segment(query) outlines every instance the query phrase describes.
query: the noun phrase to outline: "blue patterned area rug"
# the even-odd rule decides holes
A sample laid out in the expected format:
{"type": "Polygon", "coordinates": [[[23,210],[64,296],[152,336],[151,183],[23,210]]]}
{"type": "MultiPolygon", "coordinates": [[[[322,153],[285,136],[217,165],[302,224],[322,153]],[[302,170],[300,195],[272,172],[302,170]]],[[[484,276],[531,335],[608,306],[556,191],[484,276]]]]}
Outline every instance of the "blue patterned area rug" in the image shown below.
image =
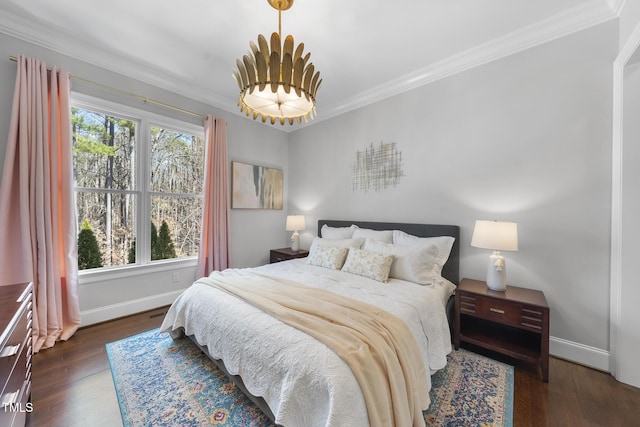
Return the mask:
{"type": "MultiPolygon", "coordinates": [[[[124,426],[154,426],[195,426],[214,425],[234,427],[273,426],[268,418],[187,338],[174,341],[166,334],[160,334],[157,329],[107,344],[107,351],[124,426]]],[[[513,367],[464,350],[458,350],[451,353],[447,367],[433,376],[432,401],[430,409],[424,413],[427,426],[512,426],[513,384],[513,367]]]]}

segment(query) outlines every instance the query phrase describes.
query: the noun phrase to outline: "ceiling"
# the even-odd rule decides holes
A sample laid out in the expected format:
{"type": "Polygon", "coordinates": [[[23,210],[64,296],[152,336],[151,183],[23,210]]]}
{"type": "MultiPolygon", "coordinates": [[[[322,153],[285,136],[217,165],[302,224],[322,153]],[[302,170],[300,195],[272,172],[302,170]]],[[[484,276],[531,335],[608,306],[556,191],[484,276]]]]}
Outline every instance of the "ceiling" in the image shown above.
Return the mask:
{"type": "MultiPolygon", "coordinates": [[[[356,0],[296,0],[294,6],[282,14],[282,33],[294,35],[296,43],[303,42],[323,80],[317,96],[317,120],[322,120],[478,65],[605,21],[617,17],[625,0],[356,0]]],[[[256,41],[258,34],[269,35],[278,29],[277,12],[264,0],[184,0],[171,2],[164,0],[27,0],[3,0],[0,4],[0,31],[71,57],[111,70],[238,114],[236,104],[239,91],[232,76],[235,61],[249,50],[249,41],[256,41]]]]}

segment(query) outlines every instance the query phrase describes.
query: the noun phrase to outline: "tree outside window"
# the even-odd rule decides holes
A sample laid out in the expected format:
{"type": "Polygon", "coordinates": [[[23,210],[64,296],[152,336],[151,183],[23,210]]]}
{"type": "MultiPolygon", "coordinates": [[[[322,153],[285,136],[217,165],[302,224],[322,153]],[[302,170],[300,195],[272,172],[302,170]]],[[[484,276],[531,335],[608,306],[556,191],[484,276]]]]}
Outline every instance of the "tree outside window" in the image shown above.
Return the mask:
{"type": "Polygon", "coordinates": [[[79,253],[82,238],[82,251],[86,250],[88,229],[96,240],[100,259],[99,263],[79,263],[79,269],[122,266],[130,264],[144,264],[163,260],[197,256],[201,226],[204,149],[203,137],[196,132],[179,130],[179,126],[161,126],[157,117],[130,117],[105,111],[98,107],[81,105],[72,107],[74,173],[76,188],[76,203],[79,225],[79,253]]]}

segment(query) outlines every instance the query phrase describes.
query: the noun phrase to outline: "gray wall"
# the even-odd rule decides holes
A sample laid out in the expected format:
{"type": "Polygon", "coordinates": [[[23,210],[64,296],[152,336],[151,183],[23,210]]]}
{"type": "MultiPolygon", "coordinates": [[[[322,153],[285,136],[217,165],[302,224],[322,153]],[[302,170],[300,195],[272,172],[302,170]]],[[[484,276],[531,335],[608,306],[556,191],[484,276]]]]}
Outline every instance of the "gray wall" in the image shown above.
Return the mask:
{"type": "Polygon", "coordinates": [[[489,251],[472,248],[469,244],[475,219],[509,220],[518,222],[520,251],[506,254],[510,284],[543,290],[551,307],[552,352],[607,369],[609,321],[609,248],[610,240],[612,63],[617,52],[618,24],[613,21],[528,50],[294,132],[290,138],[289,156],[290,164],[289,211],[302,211],[310,222],[321,217],[350,219],[459,224],[461,228],[461,275],[484,279],[489,251]],[[405,176],[397,188],[365,192],[351,190],[351,167],[356,151],[381,142],[396,142],[403,155],[405,176]]]}
{"type": "MultiPolygon", "coordinates": [[[[229,113],[120,75],[8,36],[0,33],[0,171],[3,166],[15,83],[16,63],[9,61],[8,57],[23,54],[41,59],[50,66],[55,65],[66,69],[73,75],[170,104],[202,115],[213,114],[226,119],[227,125],[229,162],[235,160],[284,169],[285,181],[288,174],[287,134],[277,129],[265,126],[239,115],[229,113]]],[[[101,274],[81,277],[80,301],[84,324],[91,323],[170,303],[182,288],[186,288],[195,278],[195,268],[192,264],[178,263],[159,270],[151,268],[140,269],[113,277],[101,274]]],[[[256,266],[268,261],[269,249],[288,245],[285,229],[286,209],[277,211],[255,210],[231,210],[231,258],[234,267],[256,266]]],[[[74,79],[71,84],[73,91],[117,102],[200,125],[203,119],[142,102],[136,99],[74,79]]],[[[287,189],[285,182],[285,198],[287,189]]]]}

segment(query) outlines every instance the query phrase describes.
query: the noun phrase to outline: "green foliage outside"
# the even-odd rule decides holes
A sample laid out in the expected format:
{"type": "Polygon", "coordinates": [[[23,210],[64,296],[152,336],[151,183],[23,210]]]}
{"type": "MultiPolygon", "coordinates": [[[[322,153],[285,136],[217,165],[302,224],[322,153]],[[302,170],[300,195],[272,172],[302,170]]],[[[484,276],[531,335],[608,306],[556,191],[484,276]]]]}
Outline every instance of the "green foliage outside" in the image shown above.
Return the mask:
{"type": "MultiPolygon", "coordinates": [[[[163,220],[159,233],[153,221],[151,224],[151,260],[171,259],[177,257],[173,241],[170,234],[169,227],[166,221],[163,220]]],[[[128,263],[135,263],[136,242],[134,240],[128,254],[128,263]]]]}
{"type": "Polygon", "coordinates": [[[154,223],[152,221],[151,226],[151,236],[150,240],[151,244],[151,261],[155,260],[162,259],[158,257],[158,244],[157,246],[158,236],[157,229],[154,223]]]}
{"type": "Polygon", "coordinates": [[[130,249],[128,253],[128,260],[127,260],[129,264],[132,264],[136,262],[136,242],[133,238],[130,249]]]}
{"type": "Polygon", "coordinates": [[[156,247],[157,259],[167,259],[176,258],[176,253],[172,239],[170,233],[168,224],[163,220],[158,236],[156,243],[156,247]]]}
{"type": "Polygon", "coordinates": [[[78,268],[81,270],[102,267],[102,255],[99,248],[97,240],[88,221],[85,219],[82,223],[80,232],[78,236],[78,268]]]}

